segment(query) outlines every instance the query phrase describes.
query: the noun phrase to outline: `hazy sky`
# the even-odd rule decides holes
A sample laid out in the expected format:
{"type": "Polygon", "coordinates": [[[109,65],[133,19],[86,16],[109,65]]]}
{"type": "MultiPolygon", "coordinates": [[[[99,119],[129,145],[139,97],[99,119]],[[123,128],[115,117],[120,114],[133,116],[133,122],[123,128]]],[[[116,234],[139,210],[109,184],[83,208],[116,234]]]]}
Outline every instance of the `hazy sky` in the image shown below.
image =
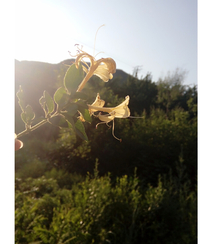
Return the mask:
{"type": "Polygon", "coordinates": [[[159,77],[163,77],[167,75],[168,71],[173,72],[178,68],[189,72],[184,83],[190,85],[197,84],[197,4],[196,0],[76,0],[15,0],[15,58],[19,60],[27,60],[40,61],[52,63],[58,63],[66,59],[71,58],[68,51],[74,54],[76,53],[75,43],[83,45],[83,50],[93,54],[94,43],[96,31],[101,25],[106,24],[98,32],[96,42],[95,54],[102,52],[95,58],[110,57],[116,61],[117,69],[121,69],[130,74],[136,66],[141,66],[140,76],[145,76],[148,72],[152,73],[153,81],[158,81],[159,77]]]}

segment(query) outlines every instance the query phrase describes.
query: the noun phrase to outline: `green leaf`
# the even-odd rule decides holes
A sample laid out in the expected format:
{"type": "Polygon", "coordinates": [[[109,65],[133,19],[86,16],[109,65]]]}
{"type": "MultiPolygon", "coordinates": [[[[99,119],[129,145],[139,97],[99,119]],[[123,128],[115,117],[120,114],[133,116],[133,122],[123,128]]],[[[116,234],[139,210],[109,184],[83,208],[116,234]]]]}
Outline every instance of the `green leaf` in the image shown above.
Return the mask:
{"type": "Polygon", "coordinates": [[[25,112],[22,112],[21,114],[21,118],[24,123],[27,124],[28,124],[25,112]]]}
{"type": "Polygon", "coordinates": [[[69,116],[65,116],[66,119],[68,123],[70,128],[75,128],[74,127],[74,122],[73,117],[69,116]],[[71,124],[71,127],[70,126],[71,124]]]}
{"type": "Polygon", "coordinates": [[[83,117],[85,120],[86,121],[90,123],[92,122],[92,120],[88,109],[86,109],[80,106],[78,106],[78,110],[82,113],[83,117]]]}
{"type": "Polygon", "coordinates": [[[67,121],[69,129],[71,129],[72,131],[73,127],[73,126],[71,125],[75,123],[69,123],[71,122],[67,121]]]}
{"type": "Polygon", "coordinates": [[[24,94],[22,89],[20,85],[18,92],[17,91],[16,95],[19,101],[18,102],[20,107],[23,112],[25,107],[24,98],[24,94]]]}
{"type": "Polygon", "coordinates": [[[46,102],[47,110],[48,108],[48,113],[51,114],[54,110],[55,105],[53,100],[49,93],[46,91],[44,91],[44,97],[46,102]]]}
{"type": "Polygon", "coordinates": [[[68,112],[65,112],[61,114],[65,117],[66,120],[73,124],[74,124],[73,116],[69,113],[68,112]]]}
{"type": "Polygon", "coordinates": [[[75,93],[78,87],[83,80],[84,79],[84,75],[82,65],[80,62],[78,69],[76,68],[75,64],[71,65],[67,71],[64,78],[64,85],[67,90],[69,93],[69,94],[73,93],[71,94],[75,93]]]}
{"type": "Polygon", "coordinates": [[[42,96],[39,100],[39,102],[44,111],[45,115],[46,114],[45,105],[46,102],[44,97],[42,96]]]}
{"type": "Polygon", "coordinates": [[[24,112],[21,113],[21,117],[23,121],[26,125],[30,125],[32,121],[35,117],[35,113],[33,111],[31,106],[29,105],[28,104],[24,112]]]}
{"type": "Polygon", "coordinates": [[[20,85],[18,92],[17,91],[16,95],[18,98],[20,100],[24,98],[23,90],[22,89],[20,85]]]}
{"type": "Polygon", "coordinates": [[[54,100],[58,105],[60,108],[61,109],[66,105],[67,105],[70,99],[70,95],[68,95],[65,89],[66,88],[61,87],[59,88],[58,88],[54,95],[54,100]]]}
{"type": "Polygon", "coordinates": [[[75,133],[83,140],[84,140],[88,141],[88,137],[87,137],[83,123],[79,120],[78,119],[75,123],[72,117],[67,115],[65,116],[66,118],[70,129],[74,129],[75,133]]]}
{"type": "Polygon", "coordinates": [[[30,121],[34,119],[35,117],[35,113],[33,111],[32,107],[29,105],[27,105],[25,111],[27,121],[30,121]]]}
{"type": "Polygon", "coordinates": [[[65,128],[68,127],[67,121],[66,120],[63,116],[59,115],[57,116],[55,116],[49,119],[49,120],[51,123],[52,124],[55,126],[61,127],[65,128]]]}
{"type": "Polygon", "coordinates": [[[45,107],[45,98],[42,96],[39,100],[40,105],[43,107],[45,107]]]}
{"type": "Polygon", "coordinates": [[[79,120],[76,120],[78,121],[74,124],[76,133],[81,137],[81,139],[88,141],[88,137],[87,137],[83,123],[79,120]]]}
{"type": "Polygon", "coordinates": [[[66,108],[67,113],[71,116],[73,116],[77,113],[78,109],[78,107],[76,103],[70,103],[67,109],[66,108]]]}

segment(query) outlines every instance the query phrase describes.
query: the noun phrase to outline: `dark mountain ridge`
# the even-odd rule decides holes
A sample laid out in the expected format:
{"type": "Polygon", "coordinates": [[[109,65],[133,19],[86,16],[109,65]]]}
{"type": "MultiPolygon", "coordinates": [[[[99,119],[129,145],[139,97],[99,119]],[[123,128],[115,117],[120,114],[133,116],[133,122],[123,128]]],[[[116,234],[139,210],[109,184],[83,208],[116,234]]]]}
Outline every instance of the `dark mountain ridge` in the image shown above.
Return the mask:
{"type": "MultiPolygon", "coordinates": [[[[43,84],[43,82],[50,83],[54,84],[53,83],[58,81],[57,77],[57,73],[59,73],[59,71],[66,71],[69,65],[73,64],[75,61],[75,59],[67,59],[57,64],[53,64],[44,62],[34,61],[21,61],[15,60],[15,83],[16,87],[26,82],[32,82],[36,81],[43,84]]],[[[128,78],[129,74],[128,74],[122,70],[118,69],[117,69],[115,75],[114,73],[114,78],[120,78],[120,80],[125,80],[128,78]]]]}
{"type": "MultiPolygon", "coordinates": [[[[52,96],[58,87],[60,82],[63,78],[68,68],[68,66],[74,63],[76,59],[68,59],[56,64],[52,64],[43,62],[33,61],[21,61],[15,60],[15,92],[18,91],[20,84],[27,93],[26,96],[26,102],[28,103],[32,100],[37,100],[41,97],[44,90],[47,90],[52,96]]],[[[117,69],[113,79],[119,78],[119,81],[122,82],[126,81],[129,75],[124,71],[117,69]]]]}

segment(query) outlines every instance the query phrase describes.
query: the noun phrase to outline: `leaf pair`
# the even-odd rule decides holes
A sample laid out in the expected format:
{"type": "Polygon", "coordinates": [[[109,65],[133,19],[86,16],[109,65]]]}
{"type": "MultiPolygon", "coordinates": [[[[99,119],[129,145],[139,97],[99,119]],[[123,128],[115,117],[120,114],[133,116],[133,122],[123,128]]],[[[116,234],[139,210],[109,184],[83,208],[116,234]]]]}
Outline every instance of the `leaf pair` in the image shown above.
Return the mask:
{"type": "Polygon", "coordinates": [[[35,113],[33,111],[32,107],[29,105],[25,106],[23,90],[22,91],[21,85],[19,89],[19,90],[16,95],[17,95],[19,101],[18,102],[22,111],[21,116],[22,121],[26,124],[25,125],[26,129],[29,129],[31,127],[32,121],[35,117],[35,113]]]}
{"type": "Polygon", "coordinates": [[[50,114],[54,112],[55,106],[55,105],[54,101],[50,95],[47,91],[44,91],[43,95],[39,100],[39,102],[45,113],[45,117],[47,118],[50,114]]]}

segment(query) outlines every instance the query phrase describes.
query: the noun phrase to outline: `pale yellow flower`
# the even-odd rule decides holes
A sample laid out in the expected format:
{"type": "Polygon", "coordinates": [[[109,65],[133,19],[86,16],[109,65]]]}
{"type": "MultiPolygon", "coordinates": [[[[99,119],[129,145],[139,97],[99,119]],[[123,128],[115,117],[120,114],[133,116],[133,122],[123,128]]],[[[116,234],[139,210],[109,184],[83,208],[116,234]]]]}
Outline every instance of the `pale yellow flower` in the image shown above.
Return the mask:
{"type": "Polygon", "coordinates": [[[112,114],[106,114],[102,115],[100,112],[97,116],[101,121],[104,121],[97,124],[98,127],[98,124],[103,123],[104,123],[108,124],[109,122],[114,120],[115,118],[115,112],[114,111],[110,113],[112,114]]]}
{"type": "Polygon", "coordinates": [[[126,96],[124,101],[119,105],[115,107],[102,107],[98,106],[88,105],[89,110],[92,111],[96,111],[107,112],[107,113],[115,116],[115,118],[126,118],[130,116],[130,111],[128,107],[130,97],[128,96],[126,96]]]}
{"type": "MultiPolygon", "coordinates": [[[[94,102],[90,105],[89,106],[97,107],[100,108],[104,106],[105,102],[105,101],[100,99],[100,96],[98,92],[97,95],[97,96],[94,102]]],[[[93,114],[94,116],[94,112],[98,111],[98,109],[91,109],[93,108],[89,109],[90,114],[93,114]]]]}
{"type": "Polygon", "coordinates": [[[84,63],[86,66],[86,68],[83,64],[83,69],[86,73],[86,75],[85,77],[79,86],[77,90],[77,92],[80,92],[83,88],[88,80],[94,75],[98,76],[99,77],[105,82],[109,81],[108,80],[113,78],[113,73],[117,72],[116,71],[116,65],[115,61],[111,58],[102,58],[98,60],[95,60],[95,58],[87,53],[80,50],[81,51],[77,56],[75,63],[76,68],[78,68],[79,64],[80,61],[84,63]],[[83,58],[87,58],[90,59],[90,68],[85,61],[83,61],[83,58]]]}
{"type": "Polygon", "coordinates": [[[98,101],[100,100],[104,102],[105,101],[101,100],[99,95],[98,93],[95,101],[92,105],[88,105],[89,109],[89,111],[92,111],[93,116],[94,114],[94,112],[97,111],[103,112],[107,112],[107,114],[103,114],[99,113],[98,115],[94,115],[97,117],[102,121],[96,125],[96,129],[97,128],[99,124],[103,124],[104,123],[108,126],[109,126],[108,123],[112,121],[113,121],[112,134],[117,140],[121,141],[121,139],[117,138],[114,134],[114,119],[117,118],[125,118],[130,117],[130,111],[128,107],[129,101],[129,96],[126,96],[124,101],[119,105],[115,107],[103,107],[104,103],[103,104],[103,105],[97,102],[98,101]],[[93,106],[94,105],[96,106],[93,106]]]}

